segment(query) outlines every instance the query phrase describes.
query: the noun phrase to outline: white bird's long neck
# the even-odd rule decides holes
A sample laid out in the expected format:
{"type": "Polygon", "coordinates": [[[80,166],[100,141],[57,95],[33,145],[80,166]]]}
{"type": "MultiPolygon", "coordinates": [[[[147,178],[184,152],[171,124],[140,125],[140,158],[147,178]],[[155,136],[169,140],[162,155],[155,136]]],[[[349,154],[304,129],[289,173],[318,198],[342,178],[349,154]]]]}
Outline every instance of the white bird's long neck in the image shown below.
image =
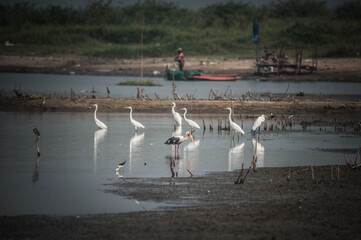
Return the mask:
{"type": "Polygon", "coordinates": [[[130,120],[133,120],[132,115],[132,108],[130,108],[130,120]]]}
{"type": "Polygon", "coordinates": [[[229,116],[229,121],[232,122],[231,116],[232,112],[230,109],[229,116]]]}
{"type": "Polygon", "coordinates": [[[97,119],[96,115],[98,107],[99,106],[95,106],[94,117],[94,119],[97,119]]]}
{"type": "Polygon", "coordinates": [[[173,115],[175,112],[174,108],[175,110],[175,106],[173,104],[172,111],[173,115]]]}
{"type": "Polygon", "coordinates": [[[185,110],[184,114],[184,118],[187,122],[188,119],[186,117],[187,110],[185,110]]]}

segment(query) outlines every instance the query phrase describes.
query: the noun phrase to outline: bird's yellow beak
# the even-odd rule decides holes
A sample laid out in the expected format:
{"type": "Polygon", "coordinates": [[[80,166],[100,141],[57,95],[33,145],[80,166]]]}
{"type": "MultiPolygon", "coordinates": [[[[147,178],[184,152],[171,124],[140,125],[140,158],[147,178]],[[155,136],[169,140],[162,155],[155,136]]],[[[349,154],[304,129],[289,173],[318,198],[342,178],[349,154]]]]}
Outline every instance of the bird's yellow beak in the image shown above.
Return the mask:
{"type": "Polygon", "coordinates": [[[195,143],[191,133],[189,133],[189,136],[195,146],[195,143]]]}

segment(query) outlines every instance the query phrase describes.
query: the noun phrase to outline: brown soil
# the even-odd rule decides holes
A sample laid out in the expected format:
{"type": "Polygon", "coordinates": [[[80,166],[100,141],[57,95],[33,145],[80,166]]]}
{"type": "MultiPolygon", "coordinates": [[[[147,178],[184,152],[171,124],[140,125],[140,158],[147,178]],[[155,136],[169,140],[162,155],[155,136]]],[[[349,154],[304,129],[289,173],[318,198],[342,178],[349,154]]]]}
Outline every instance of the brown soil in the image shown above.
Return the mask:
{"type": "MultiPolygon", "coordinates": [[[[232,106],[236,114],[242,114],[243,116],[264,114],[291,115],[303,116],[336,117],[351,118],[356,120],[361,118],[361,102],[343,101],[305,101],[289,102],[243,101],[221,101],[199,100],[192,100],[190,101],[177,101],[177,109],[185,107],[192,110],[192,114],[200,114],[205,115],[209,114],[218,115],[225,115],[228,113],[224,108],[232,106]]],[[[104,98],[98,99],[68,99],[58,98],[46,99],[43,105],[43,99],[29,99],[7,98],[0,98],[0,111],[67,111],[71,112],[74,111],[78,112],[93,111],[93,104],[98,103],[100,112],[129,112],[125,107],[132,106],[135,112],[152,113],[169,113],[172,105],[172,100],[160,100],[146,101],[134,99],[108,99],[104,98]]]]}
{"type": "Polygon", "coordinates": [[[179,204],[182,206],[155,212],[144,211],[140,208],[141,212],[106,215],[66,216],[36,216],[0,217],[0,236],[4,239],[154,239],[342,239],[358,239],[361,225],[360,204],[361,188],[359,183],[361,179],[360,170],[353,170],[346,166],[340,166],[338,175],[337,166],[314,167],[314,180],[312,180],[312,167],[285,168],[259,168],[257,173],[250,173],[243,184],[237,185],[233,183],[239,175],[238,171],[183,178],[137,179],[120,179],[110,187],[115,189],[106,194],[118,194],[129,197],[134,200],[153,201],[179,204]]]}
{"type": "MultiPolygon", "coordinates": [[[[185,70],[200,70],[218,73],[236,73],[240,75],[245,79],[255,79],[281,81],[285,80],[304,81],[334,81],[347,82],[345,81],[357,82],[361,82],[361,58],[323,59],[318,59],[317,70],[311,74],[291,75],[280,75],[282,76],[271,75],[267,77],[254,75],[256,68],[254,59],[231,59],[227,60],[223,59],[191,58],[187,58],[185,70]]],[[[140,60],[114,59],[100,59],[81,57],[40,57],[0,56],[0,72],[23,72],[69,74],[104,75],[140,76],[140,60]]],[[[172,58],[154,58],[152,59],[145,59],[143,64],[144,76],[164,76],[165,65],[168,65],[170,69],[178,69],[172,58]]]]}

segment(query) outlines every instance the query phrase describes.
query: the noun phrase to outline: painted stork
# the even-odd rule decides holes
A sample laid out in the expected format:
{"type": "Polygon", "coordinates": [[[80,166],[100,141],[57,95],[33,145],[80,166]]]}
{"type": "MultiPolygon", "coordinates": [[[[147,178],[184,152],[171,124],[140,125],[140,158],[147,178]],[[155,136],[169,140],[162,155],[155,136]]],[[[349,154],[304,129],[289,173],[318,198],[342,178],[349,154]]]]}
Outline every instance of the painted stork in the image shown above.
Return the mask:
{"type": "Polygon", "coordinates": [[[200,126],[194,121],[190,119],[188,119],[186,118],[187,110],[186,108],[183,108],[184,112],[184,119],[188,124],[191,128],[193,130],[195,128],[200,129],[200,126]]]}
{"type": "Polygon", "coordinates": [[[139,122],[133,119],[132,114],[132,107],[130,106],[125,108],[130,109],[130,121],[133,126],[134,126],[136,132],[138,129],[139,128],[144,128],[142,129],[146,128],[139,122]]]}
{"type": "Polygon", "coordinates": [[[98,109],[98,105],[96,104],[92,105],[95,106],[94,116],[95,122],[99,129],[106,129],[108,128],[107,125],[106,125],[101,121],[97,118],[96,114],[98,109]]]}
{"type": "Polygon", "coordinates": [[[188,140],[188,136],[190,138],[193,143],[194,144],[195,144],[194,140],[190,131],[187,131],[184,137],[182,136],[174,136],[166,140],[164,144],[171,145],[175,145],[175,154],[176,156],[178,152],[179,154],[179,145],[184,142],[188,140]],[[178,145],[178,149],[177,147],[178,145]]]}

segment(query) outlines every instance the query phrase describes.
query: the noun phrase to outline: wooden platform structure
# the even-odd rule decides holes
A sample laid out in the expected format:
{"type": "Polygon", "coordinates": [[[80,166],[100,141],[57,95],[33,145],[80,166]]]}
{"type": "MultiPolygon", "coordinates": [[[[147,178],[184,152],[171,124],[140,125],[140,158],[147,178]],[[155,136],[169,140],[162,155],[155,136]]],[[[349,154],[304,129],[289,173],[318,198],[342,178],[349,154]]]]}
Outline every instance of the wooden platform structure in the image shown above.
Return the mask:
{"type": "Polygon", "coordinates": [[[291,74],[312,73],[313,71],[317,71],[317,48],[306,48],[302,47],[298,46],[292,46],[278,45],[275,50],[268,57],[264,56],[260,58],[257,57],[256,60],[257,73],[260,75],[274,74],[278,75],[285,74],[291,74]],[[295,53],[294,60],[289,59],[287,55],[286,50],[289,52],[293,50],[295,53]],[[303,57],[303,53],[305,49],[311,54],[311,57],[304,60],[303,57]]]}

